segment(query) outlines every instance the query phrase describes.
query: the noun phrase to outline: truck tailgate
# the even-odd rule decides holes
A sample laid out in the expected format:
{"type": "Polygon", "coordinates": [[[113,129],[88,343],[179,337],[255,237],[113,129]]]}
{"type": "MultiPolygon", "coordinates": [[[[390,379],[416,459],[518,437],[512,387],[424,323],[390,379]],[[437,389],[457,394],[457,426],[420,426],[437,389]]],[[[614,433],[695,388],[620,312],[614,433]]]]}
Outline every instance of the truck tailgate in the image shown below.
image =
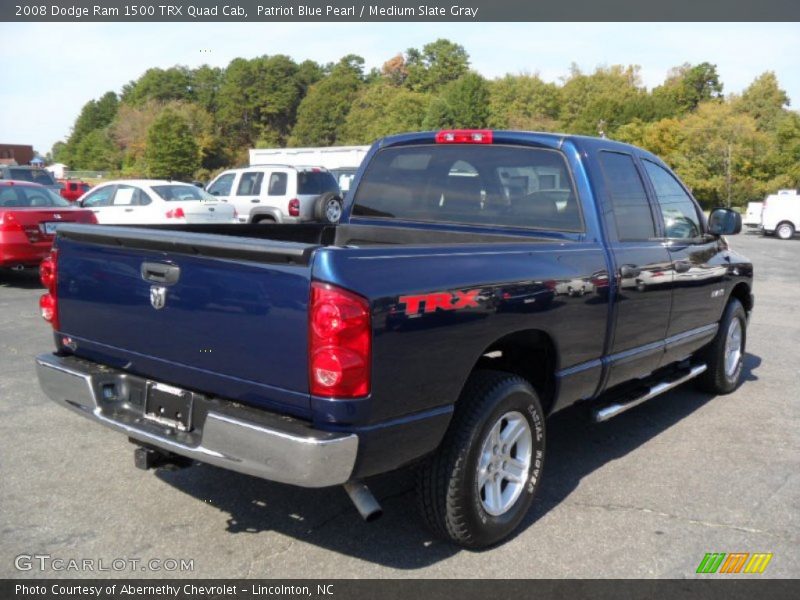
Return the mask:
{"type": "Polygon", "coordinates": [[[60,322],[59,345],[67,335],[77,355],[162,382],[258,406],[275,407],[305,417],[309,412],[307,372],[307,308],[311,275],[310,257],[317,245],[205,234],[115,227],[67,225],[58,229],[58,295],[60,322]]]}

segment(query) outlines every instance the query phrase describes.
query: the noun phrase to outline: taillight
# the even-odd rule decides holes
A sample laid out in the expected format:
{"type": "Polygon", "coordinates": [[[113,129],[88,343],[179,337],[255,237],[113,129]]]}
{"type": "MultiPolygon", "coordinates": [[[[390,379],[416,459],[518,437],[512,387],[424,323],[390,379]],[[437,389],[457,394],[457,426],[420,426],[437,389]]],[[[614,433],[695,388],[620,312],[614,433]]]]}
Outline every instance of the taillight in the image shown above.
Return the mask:
{"type": "Polygon", "coordinates": [[[300,200],[295,198],[290,200],[288,204],[288,211],[290,216],[296,217],[300,215],[300,200]]]}
{"type": "Polygon", "coordinates": [[[169,218],[185,218],[185,214],[182,208],[180,207],[179,207],[175,209],[172,209],[166,212],[166,217],[169,218]]]}
{"type": "Polygon", "coordinates": [[[371,320],[369,304],[365,298],[328,284],[312,281],[309,315],[309,381],[311,394],[324,397],[349,398],[367,396],[370,391],[371,335],[371,320]]]}
{"type": "Polygon", "coordinates": [[[493,135],[491,130],[464,129],[462,130],[444,130],[437,133],[435,139],[436,143],[459,143],[488,144],[492,144],[493,135]]]}
{"type": "Polygon", "coordinates": [[[58,257],[56,249],[52,249],[49,255],[42,260],[39,269],[41,282],[48,292],[40,297],[39,304],[42,318],[51,324],[56,331],[59,327],[57,294],[57,271],[58,257]]]}
{"type": "Polygon", "coordinates": [[[22,225],[18,222],[13,213],[8,212],[3,214],[2,220],[0,220],[0,231],[4,231],[8,232],[13,231],[22,231],[23,229],[22,225]]]}

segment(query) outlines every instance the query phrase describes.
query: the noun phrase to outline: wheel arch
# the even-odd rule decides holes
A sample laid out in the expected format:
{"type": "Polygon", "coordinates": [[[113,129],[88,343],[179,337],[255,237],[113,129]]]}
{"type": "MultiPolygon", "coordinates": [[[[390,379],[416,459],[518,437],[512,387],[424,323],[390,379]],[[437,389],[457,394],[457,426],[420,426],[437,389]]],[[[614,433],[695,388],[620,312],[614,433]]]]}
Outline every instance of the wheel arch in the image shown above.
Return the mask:
{"type": "Polygon", "coordinates": [[[488,369],[513,373],[528,381],[537,392],[545,415],[549,414],[554,404],[556,387],[555,374],[558,364],[557,348],[552,338],[547,332],[537,329],[526,329],[507,334],[488,345],[483,351],[470,372],[482,369],[488,369]]]}
{"type": "Polygon", "coordinates": [[[746,313],[749,314],[753,307],[753,299],[750,286],[744,282],[739,282],[733,288],[729,297],[729,301],[735,298],[741,303],[744,308],[746,313]]]}

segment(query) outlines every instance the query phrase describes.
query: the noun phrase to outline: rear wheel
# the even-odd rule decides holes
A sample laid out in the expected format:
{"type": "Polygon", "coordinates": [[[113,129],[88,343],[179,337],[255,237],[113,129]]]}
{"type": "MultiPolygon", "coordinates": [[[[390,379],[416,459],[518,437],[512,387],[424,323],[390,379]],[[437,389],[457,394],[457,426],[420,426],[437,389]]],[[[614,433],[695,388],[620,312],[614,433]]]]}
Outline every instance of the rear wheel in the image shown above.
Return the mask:
{"type": "Polygon", "coordinates": [[[707,369],[697,380],[698,387],[704,391],[716,394],[727,394],[735,390],[740,381],[746,345],[746,329],[747,323],[745,310],[739,300],[732,298],[726,308],[716,336],[712,342],[698,354],[698,358],[707,364],[707,369]]]}
{"type": "Polygon", "coordinates": [[[267,215],[268,216],[258,216],[254,217],[253,222],[255,224],[261,224],[266,225],[275,224],[276,222],[275,218],[267,215]]]}
{"type": "Polygon", "coordinates": [[[514,375],[496,371],[477,371],[470,377],[460,398],[450,427],[437,453],[423,464],[418,472],[417,491],[422,515],[435,533],[461,546],[476,548],[485,547],[500,541],[512,533],[527,513],[538,487],[544,462],[545,444],[544,415],[536,393],[528,382],[514,375]]]}
{"type": "Polygon", "coordinates": [[[793,238],[795,233],[795,229],[792,223],[784,222],[779,224],[775,232],[778,237],[783,240],[788,240],[793,238]]]}

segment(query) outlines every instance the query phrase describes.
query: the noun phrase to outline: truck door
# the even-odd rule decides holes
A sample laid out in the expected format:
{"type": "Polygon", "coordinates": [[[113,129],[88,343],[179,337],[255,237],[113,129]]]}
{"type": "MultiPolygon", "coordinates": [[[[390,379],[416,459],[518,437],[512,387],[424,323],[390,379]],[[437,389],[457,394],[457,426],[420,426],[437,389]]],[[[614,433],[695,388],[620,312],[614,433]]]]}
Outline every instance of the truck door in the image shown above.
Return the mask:
{"type": "Polygon", "coordinates": [[[606,150],[597,153],[606,195],[604,215],[615,265],[616,293],[612,335],[608,352],[610,361],[606,387],[649,374],[661,364],[663,345],[670,319],[672,274],[670,257],[658,230],[655,209],[648,199],[644,182],[632,155],[626,153],[606,150]]]}
{"type": "Polygon", "coordinates": [[[664,365],[684,358],[711,339],[715,333],[714,326],[719,319],[726,300],[727,263],[725,259],[727,251],[723,242],[719,237],[708,235],[705,231],[699,207],[673,174],[663,167],[647,159],[641,160],[652,188],[663,224],[664,239],[674,274],[671,317],[667,333],[667,353],[664,359],[664,365]]]}

